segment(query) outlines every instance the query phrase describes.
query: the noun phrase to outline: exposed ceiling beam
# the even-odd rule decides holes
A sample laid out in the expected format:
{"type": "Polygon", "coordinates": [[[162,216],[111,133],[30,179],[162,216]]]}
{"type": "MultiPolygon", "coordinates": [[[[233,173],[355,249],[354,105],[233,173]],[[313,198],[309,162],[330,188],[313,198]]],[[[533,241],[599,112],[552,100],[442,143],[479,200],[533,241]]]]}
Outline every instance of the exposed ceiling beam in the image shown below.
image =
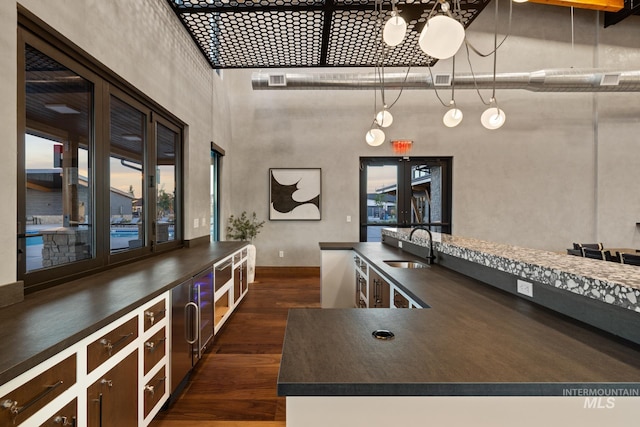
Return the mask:
{"type": "Polygon", "coordinates": [[[598,10],[610,12],[617,12],[624,8],[624,0],[528,0],[529,2],[536,3],[560,6],[581,8],[586,9],[598,10]]]}
{"type": "Polygon", "coordinates": [[[605,28],[611,25],[617,24],[626,18],[632,15],[640,15],[640,1],[636,0],[625,0],[625,5],[624,9],[618,12],[605,13],[604,20],[604,26],[605,28]]]}

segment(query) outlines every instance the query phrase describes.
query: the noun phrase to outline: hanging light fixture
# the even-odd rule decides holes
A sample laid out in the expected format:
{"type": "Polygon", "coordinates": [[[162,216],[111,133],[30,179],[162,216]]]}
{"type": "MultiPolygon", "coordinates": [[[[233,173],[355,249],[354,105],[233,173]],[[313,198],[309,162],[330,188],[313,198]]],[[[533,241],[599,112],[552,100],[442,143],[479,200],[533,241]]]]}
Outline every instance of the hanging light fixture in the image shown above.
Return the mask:
{"type": "Polygon", "coordinates": [[[378,126],[385,128],[389,127],[393,122],[393,115],[388,111],[387,106],[385,104],[383,110],[379,111],[376,116],[375,121],[378,126]]]}
{"type": "Polygon", "coordinates": [[[497,26],[498,8],[498,0],[496,0],[495,13],[496,19],[494,35],[493,66],[493,83],[492,96],[489,102],[489,107],[483,113],[481,117],[481,123],[486,129],[493,130],[497,129],[503,126],[506,120],[506,116],[503,110],[499,108],[495,97],[496,85],[497,47],[498,49],[497,38],[497,34],[498,30],[497,26]]]}
{"type": "Polygon", "coordinates": [[[461,110],[457,108],[455,102],[452,100],[450,105],[453,106],[445,114],[443,117],[443,123],[448,127],[455,127],[460,124],[463,118],[463,114],[461,110]]]}
{"type": "Polygon", "coordinates": [[[448,127],[455,127],[460,124],[463,118],[463,114],[461,110],[457,108],[455,101],[455,56],[453,59],[452,73],[451,82],[452,89],[451,94],[451,100],[449,104],[451,108],[446,112],[443,118],[443,123],[448,127]]]}
{"type": "Polygon", "coordinates": [[[385,134],[381,129],[375,128],[371,128],[366,134],[365,139],[368,145],[376,147],[382,145],[385,139],[385,134]]]}
{"type": "Polygon", "coordinates": [[[418,43],[423,52],[434,58],[441,59],[446,59],[455,55],[463,43],[465,36],[465,31],[462,24],[451,16],[449,4],[445,1],[439,0],[441,4],[441,9],[447,15],[438,15],[428,18],[420,35],[418,43]]]}
{"type": "Polygon", "coordinates": [[[394,0],[392,4],[392,9],[391,18],[388,19],[384,26],[383,33],[383,39],[386,44],[391,47],[396,46],[402,42],[406,34],[407,28],[407,22],[398,14],[397,7],[397,0],[394,0]]]}
{"type": "Polygon", "coordinates": [[[498,107],[495,98],[491,98],[491,106],[484,111],[481,117],[481,122],[484,127],[490,130],[494,130],[500,128],[504,124],[506,120],[506,116],[503,110],[498,107]]]}

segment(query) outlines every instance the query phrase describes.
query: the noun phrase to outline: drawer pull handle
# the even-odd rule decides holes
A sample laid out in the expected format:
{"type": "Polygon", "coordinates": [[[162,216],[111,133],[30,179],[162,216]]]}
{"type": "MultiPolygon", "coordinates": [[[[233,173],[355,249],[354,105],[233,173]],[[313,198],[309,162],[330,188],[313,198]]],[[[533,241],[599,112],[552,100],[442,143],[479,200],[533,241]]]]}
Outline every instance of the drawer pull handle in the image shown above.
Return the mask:
{"type": "MultiPolygon", "coordinates": [[[[145,342],[145,346],[149,352],[153,353],[156,350],[157,346],[154,341],[147,341],[149,342],[145,342]]],[[[162,338],[162,339],[157,340],[158,344],[162,343],[166,341],[166,338],[162,338]]]]}
{"type": "Polygon", "coordinates": [[[59,415],[55,417],[54,417],[53,421],[55,424],[59,424],[63,426],[75,426],[75,419],[74,417],[70,418],[65,416],[61,416],[59,415]]]}
{"type": "Polygon", "coordinates": [[[155,313],[152,311],[145,311],[145,315],[150,322],[151,326],[155,325],[154,324],[156,315],[158,316],[164,314],[166,311],[166,309],[162,309],[164,310],[160,310],[156,313],[155,313]]]}
{"type": "Polygon", "coordinates": [[[151,385],[146,385],[144,388],[145,391],[150,393],[153,398],[155,391],[155,387],[151,385]]]}
{"type": "Polygon", "coordinates": [[[61,380],[56,383],[52,385],[45,386],[45,390],[30,400],[22,406],[18,406],[18,402],[7,399],[2,402],[2,408],[9,410],[14,417],[18,415],[46,396],[63,383],[63,381],[61,380]]]}
{"type": "Polygon", "coordinates": [[[124,343],[129,337],[133,335],[133,332],[130,332],[129,334],[121,336],[121,338],[117,341],[115,343],[111,343],[111,341],[105,338],[101,339],[100,342],[107,350],[108,351],[108,355],[111,356],[112,354],[113,349],[124,343]]]}
{"type": "MultiPolygon", "coordinates": [[[[149,393],[150,393],[153,398],[155,391],[155,386],[153,385],[147,384],[149,385],[145,385],[144,390],[149,393]]],[[[166,379],[166,377],[161,377],[156,380],[156,385],[158,385],[165,381],[166,379]]]]}

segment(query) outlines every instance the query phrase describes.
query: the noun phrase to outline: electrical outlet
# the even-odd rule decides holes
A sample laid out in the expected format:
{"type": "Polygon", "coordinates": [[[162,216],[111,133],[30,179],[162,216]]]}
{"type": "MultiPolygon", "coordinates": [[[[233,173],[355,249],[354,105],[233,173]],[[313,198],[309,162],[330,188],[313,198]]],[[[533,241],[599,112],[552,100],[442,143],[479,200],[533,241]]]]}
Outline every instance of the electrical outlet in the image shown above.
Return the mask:
{"type": "Polygon", "coordinates": [[[531,282],[529,282],[518,279],[517,282],[517,292],[519,293],[527,296],[533,298],[533,286],[531,282]]]}
{"type": "Polygon", "coordinates": [[[403,242],[399,240],[398,243],[398,247],[401,248],[403,247],[403,242]]]}
{"type": "Polygon", "coordinates": [[[351,222],[351,217],[352,216],[348,215],[346,217],[346,222],[349,223],[351,222]]]}
{"type": "Polygon", "coordinates": [[[279,257],[282,258],[284,257],[284,251],[280,250],[279,253],[279,257]]]}
{"type": "Polygon", "coordinates": [[[198,228],[199,226],[199,220],[200,219],[196,218],[194,220],[194,228],[198,228]]]}

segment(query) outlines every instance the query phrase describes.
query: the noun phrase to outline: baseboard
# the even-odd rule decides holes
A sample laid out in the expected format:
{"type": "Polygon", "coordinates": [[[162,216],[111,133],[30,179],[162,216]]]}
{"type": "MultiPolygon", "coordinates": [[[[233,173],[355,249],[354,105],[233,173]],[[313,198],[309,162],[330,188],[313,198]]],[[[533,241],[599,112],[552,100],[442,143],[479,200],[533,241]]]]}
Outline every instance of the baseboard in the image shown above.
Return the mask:
{"type": "Polygon", "coordinates": [[[320,266],[256,266],[256,280],[259,280],[260,276],[294,277],[320,277],[320,266]]]}

